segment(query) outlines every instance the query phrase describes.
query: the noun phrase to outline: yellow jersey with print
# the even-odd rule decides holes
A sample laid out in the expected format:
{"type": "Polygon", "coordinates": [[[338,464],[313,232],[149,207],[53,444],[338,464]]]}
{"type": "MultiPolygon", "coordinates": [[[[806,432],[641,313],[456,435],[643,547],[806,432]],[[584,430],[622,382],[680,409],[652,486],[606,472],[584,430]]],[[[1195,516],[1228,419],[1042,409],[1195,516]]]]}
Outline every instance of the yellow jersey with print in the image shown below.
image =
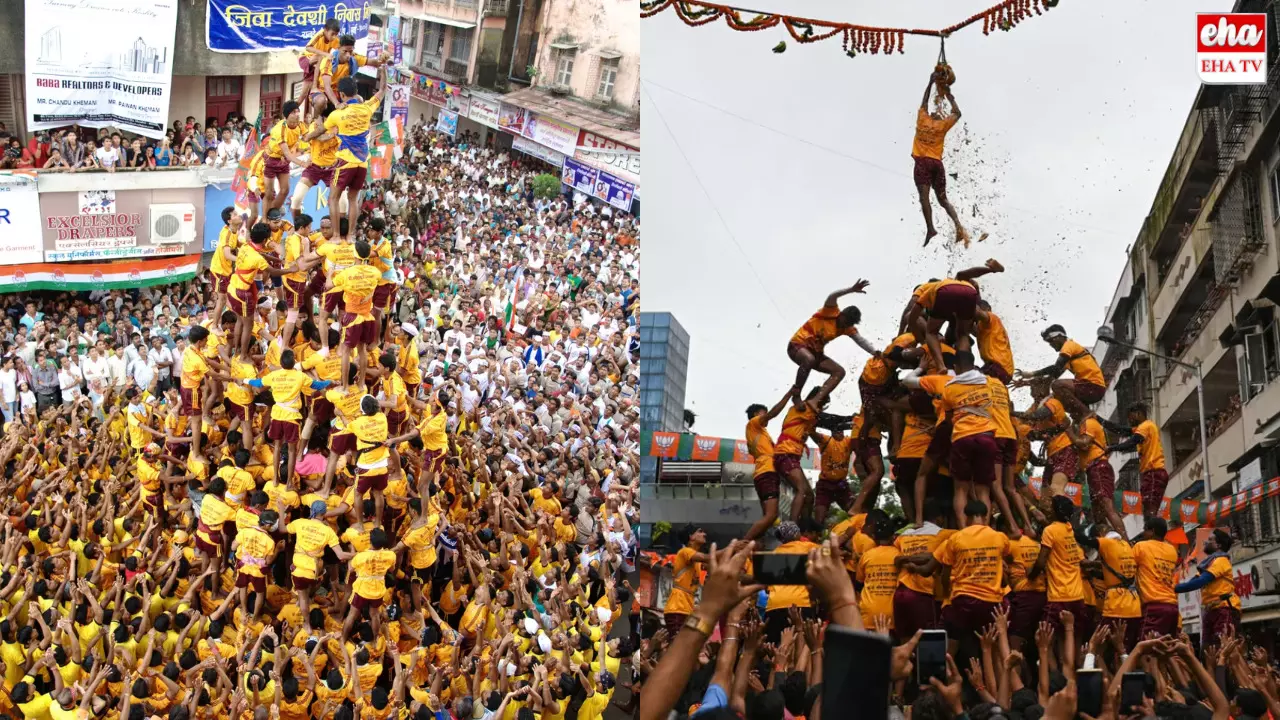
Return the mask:
{"type": "Polygon", "coordinates": [[[345,312],[356,315],[358,320],[372,319],[372,296],[380,281],[381,274],[376,268],[366,264],[357,264],[342,271],[334,277],[334,288],[343,292],[342,297],[345,312]]]}
{"type": "Polygon", "coordinates": [[[353,72],[368,64],[366,56],[353,53],[347,61],[340,61],[337,56],[337,48],[333,48],[321,62],[317,72],[317,77],[329,76],[330,80],[330,87],[336,92],[337,83],[344,78],[352,76],[353,72]]]}
{"type": "Polygon", "coordinates": [[[1071,372],[1075,379],[1105,387],[1106,383],[1104,376],[1097,362],[1089,351],[1075,341],[1068,339],[1059,350],[1059,354],[1067,356],[1066,369],[1071,372]]]}
{"type": "Polygon", "coordinates": [[[366,474],[373,475],[386,472],[389,449],[383,445],[388,438],[388,430],[387,419],[384,413],[379,412],[371,416],[367,415],[359,417],[348,425],[347,429],[356,436],[357,449],[360,453],[357,463],[359,468],[366,474]]]}
{"type": "Polygon", "coordinates": [[[210,269],[214,274],[224,277],[230,275],[234,268],[233,261],[226,259],[224,255],[224,250],[228,249],[235,251],[239,244],[238,234],[231,231],[230,226],[225,226],[221,229],[210,265],[210,269]]]}
{"type": "MultiPolygon", "coordinates": [[[[296,233],[291,233],[285,238],[284,247],[284,263],[286,266],[294,264],[303,256],[303,246],[302,237],[296,233]]],[[[308,279],[308,271],[304,270],[294,272],[285,275],[283,279],[299,283],[304,282],[308,279]]]]}
{"type": "Polygon", "coordinates": [[[258,249],[250,244],[244,244],[237,255],[234,272],[231,278],[229,288],[233,291],[247,290],[254,286],[258,272],[269,268],[269,263],[258,249]]]}
{"type": "Polygon", "coordinates": [[[1134,550],[1128,542],[1114,538],[1102,537],[1098,539],[1099,545],[1099,557],[1103,565],[1102,585],[1102,617],[1127,618],[1138,618],[1142,614],[1140,597],[1136,583],[1137,567],[1134,550]]]}
{"type": "Polygon", "coordinates": [[[381,97],[377,95],[363,102],[353,99],[331,112],[324,124],[326,131],[335,131],[339,144],[336,156],[340,167],[368,167],[369,153],[368,137],[372,116],[381,102],[381,97]]]}
{"type": "Polygon", "coordinates": [[[262,378],[261,382],[263,386],[271,390],[274,403],[271,410],[271,420],[298,422],[301,418],[302,401],[300,396],[304,389],[311,385],[313,379],[305,373],[295,369],[279,369],[271,372],[262,378]]]}
{"type": "Polygon", "coordinates": [[[339,543],[339,538],[332,528],[324,522],[316,519],[305,518],[292,521],[286,527],[287,532],[295,536],[295,549],[292,561],[294,566],[292,574],[305,579],[315,579],[318,575],[321,559],[325,548],[336,548],[339,543]]]}
{"type": "Polygon", "coordinates": [[[269,558],[275,547],[275,543],[268,534],[255,527],[241,529],[237,534],[236,539],[237,546],[236,557],[239,563],[239,572],[254,577],[264,577],[263,571],[269,558]]]}
{"type": "Polygon", "coordinates": [[[181,359],[181,372],[180,383],[182,388],[190,390],[198,388],[204,377],[210,370],[207,360],[194,345],[188,345],[183,351],[181,359]]]}
{"type": "Polygon", "coordinates": [[[1221,607],[1229,607],[1238,611],[1241,607],[1240,599],[1235,590],[1233,570],[1230,560],[1226,557],[1217,557],[1208,564],[1208,571],[1214,578],[1200,590],[1202,608],[1213,609],[1221,607]]]}
{"type": "MultiPolygon", "coordinates": [[[[336,154],[340,145],[340,139],[336,136],[323,141],[319,135],[309,142],[311,164],[321,168],[330,168],[337,162],[336,154]]],[[[313,121],[310,128],[312,132],[319,130],[323,133],[323,122],[318,119],[313,121]]]]}
{"type": "Polygon", "coordinates": [[[385,577],[388,570],[395,566],[397,559],[396,553],[390,550],[374,550],[370,549],[357,553],[351,560],[351,566],[356,574],[356,580],[353,586],[354,592],[361,597],[368,599],[382,599],[386,593],[385,577]]]}
{"type": "Polygon", "coordinates": [[[233,382],[226,385],[225,392],[226,398],[240,407],[248,407],[253,401],[254,393],[243,383],[257,377],[257,370],[252,362],[248,362],[240,356],[234,356],[231,361],[230,369],[233,382]]]}
{"type": "Polygon", "coordinates": [[[355,265],[358,261],[354,243],[340,240],[331,240],[317,247],[316,253],[324,259],[324,269],[327,274],[337,273],[355,265]]]}
{"type": "Polygon", "coordinates": [[[421,384],[422,378],[420,367],[420,357],[416,339],[410,336],[404,344],[400,346],[397,365],[398,371],[406,384],[413,385],[421,384]]]}
{"type": "Polygon", "coordinates": [[[284,159],[284,150],[282,146],[286,147],[292,152],[296,152],[301,138],[306,128],[304,124],[300,123],[290,126],[287,120],[279,120],[269,132],[266,150],[269,158],[278,159],[284,159]]]}
{"type": "Polygon", "coordinates": [[[447,413],[441,409],[437,408],[437,412],[423,419],[417,427],[425,449],[437,452],[443,451],[448,445],[446,425],[448,417],[447,413]]]}

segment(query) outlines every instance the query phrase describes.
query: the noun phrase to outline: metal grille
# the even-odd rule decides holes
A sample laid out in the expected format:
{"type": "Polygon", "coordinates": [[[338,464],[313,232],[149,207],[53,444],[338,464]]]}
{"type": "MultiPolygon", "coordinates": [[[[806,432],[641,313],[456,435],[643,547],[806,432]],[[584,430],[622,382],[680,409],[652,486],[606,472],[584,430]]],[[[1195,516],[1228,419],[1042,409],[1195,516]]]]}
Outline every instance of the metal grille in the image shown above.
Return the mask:
{"type": "Polygon", "coordinates": [[[1252,264],[1253,257],[1264,244],[1260,199],[1257,180],[1252,172],[1240,172],[1229,186],[1224,190],[1222,199],[1214,213],[1211,230],[1215,280],[1218,284],[1233,286],[1252,264]]]}

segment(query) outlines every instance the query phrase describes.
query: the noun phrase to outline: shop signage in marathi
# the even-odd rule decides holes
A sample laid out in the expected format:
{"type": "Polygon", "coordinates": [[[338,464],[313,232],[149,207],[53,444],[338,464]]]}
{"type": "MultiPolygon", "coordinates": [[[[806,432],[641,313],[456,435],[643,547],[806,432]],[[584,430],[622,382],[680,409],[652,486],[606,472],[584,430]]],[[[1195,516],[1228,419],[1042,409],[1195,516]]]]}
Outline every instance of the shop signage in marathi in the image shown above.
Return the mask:
{"type": "Polygon", "coordinates": [[[579,128],[538,113],[528,112],[523,129],[523,135],[527,138],[558,152],[567,155],[572,155],[575,151],[579,134],[579,128]]]}
{"type": "Polygon", "coordinates": [[[542,160],[553,166],[562,167],[566,158],[563,154],[521,136],[513,137],[512,148],[542,160]]]}
{"type": "Polygon", "coordinates": [[[185,245],[178,243],[173,244],[120,247],[97,248],[74,250],[57,250],[44,252],[45,262],[61,262],[91,260],[110,260],[126,258],[136,258],[157,257],[173,255],[182,255],[185,251],[185,245]]]}
{"type": "Polygon", "coordinates": [[[499,119],[502,105],[499,101],[472,95],[470,99],[470,105],[468,113],[469,118],[484,126],[496,129],[500,128],[499,119]]]}
{"type": "Polygon", "coordinates": [[[641,157],[637,149],[583,129],[578,137],[576,153],[579,159],[587,161],[594,167],[606,170],[613,170],[624,179],[628,181],[639,181],[641,157]],[[624,154],[592,152],[593,147],[603,150],[628,150],[635,154],[624,154]]]}

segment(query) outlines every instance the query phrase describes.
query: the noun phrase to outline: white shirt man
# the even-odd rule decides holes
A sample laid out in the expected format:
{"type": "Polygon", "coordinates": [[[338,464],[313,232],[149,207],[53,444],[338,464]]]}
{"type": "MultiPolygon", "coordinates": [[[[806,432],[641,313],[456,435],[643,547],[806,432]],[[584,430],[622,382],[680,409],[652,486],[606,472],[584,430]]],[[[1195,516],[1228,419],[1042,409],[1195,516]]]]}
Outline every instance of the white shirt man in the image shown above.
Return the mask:
{"type": "MultiPolygon", "coordinates": [[[[84,379],[92,390],[100,393],[105,391],[110,372],[106,358],[93,351],[82,360],[82,370],[84,379]]],[[[64,382],[64,396],[66,391],[64,382]]]]}
{"type": "Polygon", "coordinates": [[[151,347],[147,352],[147,361],[154,369],[161,381],[167,380],[171,375],[171,368],[175,360],[173,353],[164,343],[160,343],[159,347],[151,347]]]}
{"type": "Polygon", "coordinates": [[[239,141],[233,136],[230,130],[223,131],[223,139],[217,144],[217,167],[225,167],[238,163],[243,153],[243,147],[239,141]]]}
{"type": "Polygon", "coordinates": [[[95,151],[95,157],[102,166],[107,169],[112,170],[120,163],[120,155],[117,149],[114,147],[110,138],[103,138],[102,142],[102,146],[95,151]]]}
{"type": "Polygon", "coordinates": [[[4,402],[6,406],[11,406],[17,399],[17,372],[13,367],[6,369],[0,369],[0,401],[4,402]]]}
{"type": "Polygon", "coordinates": [[[127,362],[123,355],[114,351],[109,351],[107,359],[107,363],[109,372],[109,379],[112,385],[118,390],[125,387],[129,376],[127,362]]]}

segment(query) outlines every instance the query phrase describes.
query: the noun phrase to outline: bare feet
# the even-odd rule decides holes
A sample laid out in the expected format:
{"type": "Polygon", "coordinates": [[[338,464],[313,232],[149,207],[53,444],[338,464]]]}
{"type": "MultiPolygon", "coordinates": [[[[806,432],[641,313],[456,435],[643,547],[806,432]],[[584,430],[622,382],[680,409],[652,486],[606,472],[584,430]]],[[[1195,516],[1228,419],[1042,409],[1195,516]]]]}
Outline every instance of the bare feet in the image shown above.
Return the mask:
{"type": "Polygon", "coordinates": [[[967,231],[962,227],[956,227],[956,241],[963,244],[966,249],[970,246],[970,237],[967,231]]]}
{"type": "Polygon", "coordinates": [[[927,230],[926,237],[924,243],[924,247],[927,247],[932,239],[937,235],[937,230],[930,226],[927,230]]]}

